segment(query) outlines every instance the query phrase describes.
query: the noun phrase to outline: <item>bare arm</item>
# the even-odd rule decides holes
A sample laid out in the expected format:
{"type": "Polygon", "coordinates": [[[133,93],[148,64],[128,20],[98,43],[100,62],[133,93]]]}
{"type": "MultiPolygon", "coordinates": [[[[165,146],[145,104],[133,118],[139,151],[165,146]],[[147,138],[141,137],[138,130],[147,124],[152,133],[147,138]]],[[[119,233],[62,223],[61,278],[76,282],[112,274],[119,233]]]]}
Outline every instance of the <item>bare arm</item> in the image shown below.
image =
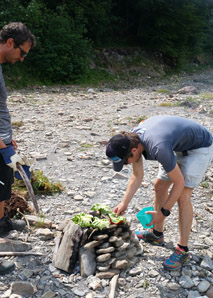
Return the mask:
{"type": "Polygon", "coordinates": [[[143,179],[144,172],[143,169],[143,165],[142,156],[139,161],[132,164],[133,172],[131,176],[125,193],[123,198],[122,202],[115,207],[113,211],[115,212],[117,216],[120,214],[124,213],[124,212],[127,208],[129,203],[140,186],[143,179]]]}
{"type": "Polygon", "coordinates": [[[1,138],[0,139],[0,149],[6,148],[6,146],[4,142],[3,142],[1,138]]]}

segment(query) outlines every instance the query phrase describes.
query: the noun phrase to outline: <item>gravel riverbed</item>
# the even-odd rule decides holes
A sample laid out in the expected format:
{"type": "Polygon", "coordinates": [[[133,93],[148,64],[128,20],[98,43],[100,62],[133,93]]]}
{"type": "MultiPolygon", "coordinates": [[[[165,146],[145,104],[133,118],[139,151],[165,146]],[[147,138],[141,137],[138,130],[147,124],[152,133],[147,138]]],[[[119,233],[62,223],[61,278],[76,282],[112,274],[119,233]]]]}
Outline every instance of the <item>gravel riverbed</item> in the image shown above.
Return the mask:
{"type": "MultiPolygon", "coordinates": [[[[49,179],[62,182],[66,190],[52,196],[45,195],[37,197],[38,203],[46,218],[51,220],[56,225],[82,211],[89,211],[93,203],[103,203],[115,207],[120,201],[125,191],[132,166],[126,166],[121,173],[115,174],[110,163],[105,156],[105,143],[112,135],[136,126],[139,119],[161,114],[176,115],[193,119],[206,126],[213,132],[213,70],[207,70],[201,73],[172,77],[166,80],[152,80],[147,78],[146,83],[138,81],[136,86],[121,85],[120,87],[82,88],[74,86],[41,87],[10,92],[8,94],[8,105],[13,123],[22,122],[22,127],[13,126],[14,138],[18,144],[20,153],[35,158],[33,169],[41,169],[49,179]]],[[[180,271],[170,272],[163,270],[162,261],[170,255],[178,240],[177,205],[173,208],[171,216],[166,220],[165,231],[165,247],[154,247],[143,242],[143,254],[133,268],[120,271],[116,293],[116,298],[169,297],[213,297],[213,182],[213,168],[209,167],[203,182],[194,192],[192,199],[194,210],[194,219],[189,246],[191,253],[191,260],[180,271]]],[[[70,297],[104,298],[109,296],[110,280],[93,277],[82,278],[79,273],[69,275],[56,269],[52,264],[52,258],[54,246],[54,238],[45,240],[35,228],[27,240],[37,252],[42,252],[44,256],[4,257],[13,260],[16,264],[15,272],[0,277],[0,297],[41,297],[45,298],[56,297],[70,297]],[[17,288],[23,287],[23,293],[18,292],[17,288]]],[[[142,185],[134,197],[125,215],[131,222],[132,230],[143,229],[136,217],[136,213],[144,207],[153,205],[154,196],[153,185],[158,169],[157,162],[145,162],[145,176],[142,185]]],[[[26,232],[21,233],[11,232],[9,237],[15,240],[24,240],[26,232]]]]}

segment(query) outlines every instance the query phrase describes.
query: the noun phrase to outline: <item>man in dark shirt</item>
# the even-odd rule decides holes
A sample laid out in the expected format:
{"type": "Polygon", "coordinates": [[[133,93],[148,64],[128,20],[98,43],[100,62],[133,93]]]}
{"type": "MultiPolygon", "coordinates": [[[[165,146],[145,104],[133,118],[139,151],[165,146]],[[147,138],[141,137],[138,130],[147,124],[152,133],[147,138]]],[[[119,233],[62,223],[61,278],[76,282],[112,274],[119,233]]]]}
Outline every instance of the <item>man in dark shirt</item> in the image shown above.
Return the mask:
{"type": "Polygon", "coordinates": [[[141,123],[130,132],[125,132],[111,138],[108,143],[106,149],[106,155],[112,160],[114,171],[120,171],[124,164],[132,164],[133,169],[133,173],[129,181],[128,186],[121,203],[114,208],[116,215],[122,214],[127,208],[130,201],[142,182],[144,173],[142,155],[148,160],[155,160],[159,162],[159,170],[157,178],[155,182],[155,211],[148,211],[147,213],[152,214],[153,218],[149,225],[154,224],[154,229],[142,232],[136,232],[136,235],[141,239],[154,245],[160,246],[164,245],[163,227],[165,218],[170,215],[170,212],[175,203],[178,202],[179,212],[179,219],[180,239],[177,247],[172,255],[164,261],[164,268],[170,270],[178,270],[189,257],[188,243],[193,217],[193,211],[190,199],[194,188],[198,186],[213,157],[213,140],[212,135],[206,128],[191,120],[179,117],[169,116],[154,116],[141,123]],[[168,194],[168,188],[172,185],[173,186],[168,194]]]}
{"type": "MultiPolygon", "coordinates": [[[[12,137],[12,132],[11,121],[6,101],[7,99],[7,94],[3,76],[1,64],[5,63],[5,62],[13,64],[18,61],[23,62],[29,51],[35,44],[35,40],[34,36],[26,26],[18,21],[4,26],[0,32],[0,237],[11,230],[20,228],[20,225],[16,225],[4,214],[4,201],[9,199],[11,195],[11,186],[13,182],[13,170],[16,170],[16,162],[23,164],[22,159],[15,152],[17,145],[15,141],[12,137]]],[[[8,261],[0,260],[0,274],[4,274],[10,271],[14,266],[14,264],[8,261]]]]}

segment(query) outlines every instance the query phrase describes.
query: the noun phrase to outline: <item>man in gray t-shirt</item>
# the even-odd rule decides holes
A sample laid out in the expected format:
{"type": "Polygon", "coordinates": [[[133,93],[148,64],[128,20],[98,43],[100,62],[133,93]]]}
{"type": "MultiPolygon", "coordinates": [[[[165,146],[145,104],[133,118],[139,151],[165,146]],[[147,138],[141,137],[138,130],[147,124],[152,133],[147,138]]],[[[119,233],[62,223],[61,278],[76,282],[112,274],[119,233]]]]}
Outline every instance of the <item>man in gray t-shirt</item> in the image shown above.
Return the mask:
{"type": "Polygon", "coordinates": [[[174,253],[169,258],[164,261],[164,267],[168,270],[178,270],[189,257],[188,242],[193,216],[193,212],[190,199],[194,188],[198,186],[202,179],[213,157],[213,139],[212,135],[207,128],[191,120],[180,117],[170,116],[154,116],[141,123],[130,132],[125,132],[115,136],[110,139],[106,148],[106,154],[113,163],[113,167],[115,171],[120,171],[124,164],[132,164],[133,169],[133,173],[129,181],[128,186],[121,203],[114,208],[116,215],[122,214],[127,208],[129,203],[142,182],[144,174],[142,156],[148,160],[155,160],[159,162],[159,170],[157,178],[155,182],[155,211],[147,211],[154,217],[148,226],[155,225],[152,230],[142,232],[136,231],[137,237],[154,245],[160,246],[164,245],[163,227],[165,218],[170,215],[170,212],[175,203],[178,202],[179,214],[180,239],[174,253]],[[172,185],[173,186],[168,194],[168,188],[172,185]]]}
{"type": "MultiPolygon", "coordinates": [[[[15,228],[14,222],[7,217],[4,212],[4,202],[10,198],[11,194],[11,186],[13,182],[13,169],[16,169],[16,162],[21,162],[21,158],[15,152],[17,145],[15,141],[12,137],[12,130],[10,117],[6,102],[7,98],[7,94],[3,77],[1,64],[5,63],[9,63],[13,64],[18,61],[23,62],[29,51],[35,44],[35,40],[34,36],[26,26],[18,21],[4,26],[0,32],[0,237],[11,230],[11,229],[18,228],[17,224],[15,228]]],[[[0,274],[5,274],[14,268],[14,264],[8,261],[0,260],[0,274]]]]}

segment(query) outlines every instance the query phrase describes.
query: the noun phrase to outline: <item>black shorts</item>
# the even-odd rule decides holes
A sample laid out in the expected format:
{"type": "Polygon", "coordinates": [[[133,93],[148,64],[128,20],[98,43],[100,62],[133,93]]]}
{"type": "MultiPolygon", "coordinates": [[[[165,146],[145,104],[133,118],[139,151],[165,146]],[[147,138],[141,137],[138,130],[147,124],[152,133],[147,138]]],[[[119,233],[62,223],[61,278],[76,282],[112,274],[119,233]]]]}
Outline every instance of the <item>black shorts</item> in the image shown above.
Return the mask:
{"type": "Polygon", "coordinates": [[[10,199],[11,195],[11,187],[14,181],[13,170],[13,169],[6,165],[3,158],[1,154],[0,155],[0,202],[3,201],[10,199]]]}

